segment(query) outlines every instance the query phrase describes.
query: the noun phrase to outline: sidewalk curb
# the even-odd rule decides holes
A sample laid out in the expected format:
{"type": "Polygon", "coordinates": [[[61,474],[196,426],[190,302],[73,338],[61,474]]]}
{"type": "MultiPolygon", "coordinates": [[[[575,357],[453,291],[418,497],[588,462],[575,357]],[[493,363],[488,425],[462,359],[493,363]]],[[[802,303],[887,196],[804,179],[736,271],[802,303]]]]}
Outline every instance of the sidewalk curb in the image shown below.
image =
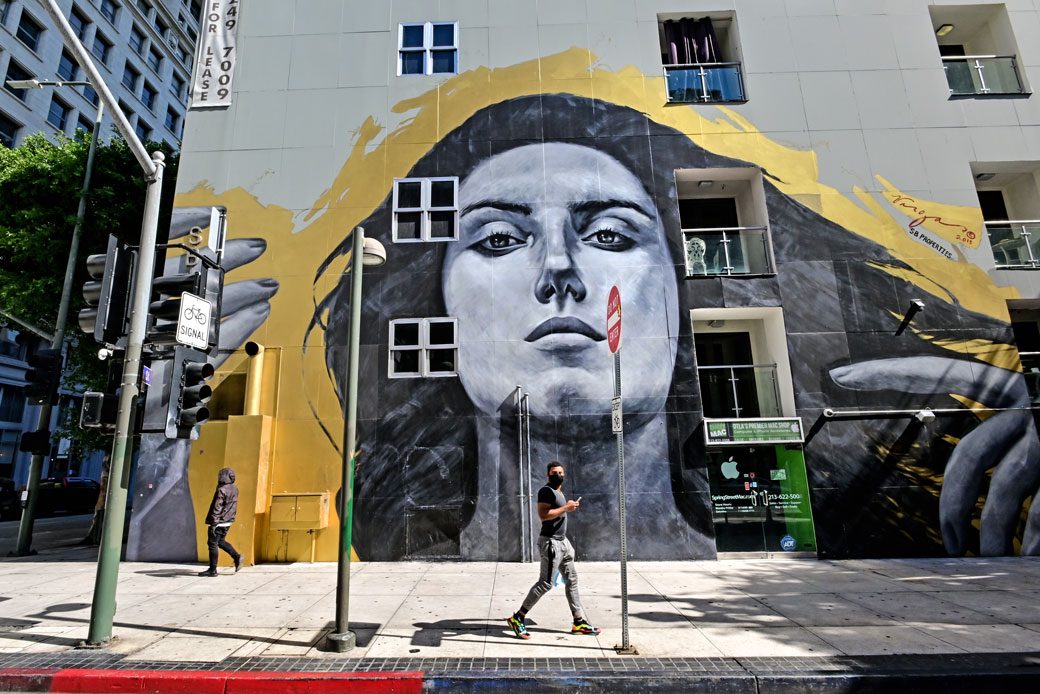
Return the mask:
{"type": "Polygon", "coordinates": [[[310,694],[422,694],[424,677],[422,672],[360,672],[354,673],[296,672],[267,672],[245,671],[241,672],[145,670],[44,669],[10,668],[0,670],[0,692],[60,692],[64,694],[108,694],[113,693],[168,694],[294,694],[298,692],[310,694]]]}

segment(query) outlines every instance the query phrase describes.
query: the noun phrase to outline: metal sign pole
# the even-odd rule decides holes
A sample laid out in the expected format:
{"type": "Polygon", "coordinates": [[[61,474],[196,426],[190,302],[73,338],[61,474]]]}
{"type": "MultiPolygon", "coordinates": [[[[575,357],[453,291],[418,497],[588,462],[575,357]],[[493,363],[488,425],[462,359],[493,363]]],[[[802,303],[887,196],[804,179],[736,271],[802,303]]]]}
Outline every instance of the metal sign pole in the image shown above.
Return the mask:
{"type": "MultiPolygon", "coordinates": [[[[627,578],[627,539],[626,516],[626,499],[624,453],[624,435],[620,427],[616,434],[617,445],[620,548],[621,588],[622,610],[622,643],[619,652],[627,652],[631,650],[629,639],[628,589],[627,578]]],[[[621,400],[621,364],[620,349],[614,353],[614,399],[621,400]]]]}

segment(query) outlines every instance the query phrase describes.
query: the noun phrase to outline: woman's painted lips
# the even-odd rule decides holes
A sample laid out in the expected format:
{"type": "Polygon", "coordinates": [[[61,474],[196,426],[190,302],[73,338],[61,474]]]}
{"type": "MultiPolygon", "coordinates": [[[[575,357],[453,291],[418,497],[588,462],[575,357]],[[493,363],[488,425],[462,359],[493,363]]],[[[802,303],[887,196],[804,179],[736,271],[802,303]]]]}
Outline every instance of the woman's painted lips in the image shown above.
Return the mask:
{"type": "Polygon", "coordinates": [[[588,324],[579,319],[571,317],[553,317],[541,323],[525,337],[525,341],[533,342],[551,334],[565,334],[569,333],[582,335],[596,341],[605,341],[605,335],[596,330],[588,324]]]}

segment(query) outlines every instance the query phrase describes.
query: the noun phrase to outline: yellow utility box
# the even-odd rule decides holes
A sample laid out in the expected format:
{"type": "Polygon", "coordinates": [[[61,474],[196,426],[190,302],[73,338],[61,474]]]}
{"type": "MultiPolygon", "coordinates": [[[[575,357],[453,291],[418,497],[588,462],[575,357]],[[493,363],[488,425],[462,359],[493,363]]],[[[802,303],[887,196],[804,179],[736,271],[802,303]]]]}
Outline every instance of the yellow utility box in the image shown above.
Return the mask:
{"type": "Polygon", "coordinates": [[[281,493],[272,495],[270,510],[270,530],[315,530],[327,528],[329,520],[329,493],[324,491],[319,493],[281,493]]]}

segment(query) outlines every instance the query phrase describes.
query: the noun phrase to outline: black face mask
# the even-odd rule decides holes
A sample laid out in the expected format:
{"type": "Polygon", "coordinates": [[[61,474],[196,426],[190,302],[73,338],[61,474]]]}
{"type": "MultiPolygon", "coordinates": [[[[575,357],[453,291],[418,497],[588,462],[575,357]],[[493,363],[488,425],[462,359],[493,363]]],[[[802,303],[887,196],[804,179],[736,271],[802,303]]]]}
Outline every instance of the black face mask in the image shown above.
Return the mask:
{"type": "Polygon", "coordinates": [[[565,476],[558,473],[551,473],[548,478],[549,480],[549,486],[557,489],[561,487],[564,481],[565,476]]]}

